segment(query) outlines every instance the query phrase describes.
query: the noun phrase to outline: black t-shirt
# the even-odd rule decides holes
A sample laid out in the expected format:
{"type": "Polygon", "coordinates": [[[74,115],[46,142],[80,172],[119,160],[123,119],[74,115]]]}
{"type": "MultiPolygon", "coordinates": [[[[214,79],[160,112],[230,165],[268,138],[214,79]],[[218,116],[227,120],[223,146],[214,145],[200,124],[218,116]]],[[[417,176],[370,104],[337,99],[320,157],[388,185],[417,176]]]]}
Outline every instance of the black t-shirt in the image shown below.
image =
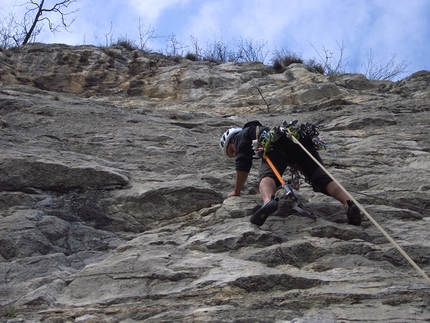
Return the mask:
{"type": "MultiPolygon", "coordinates": [[[[251,169],[253,159],[254,151],[252,145],[252,141],[257,137],[256,130],[256,126],[247,126],[235,136],[234,141],[235,146],[236,150],[236,156],[235,167],[236,171],[243,171],[249,173],[251,169]]],[[[264,130],[268,131],[271,129],[268,127],[260,126],[259,131],[260,135],[264,130]]]]}

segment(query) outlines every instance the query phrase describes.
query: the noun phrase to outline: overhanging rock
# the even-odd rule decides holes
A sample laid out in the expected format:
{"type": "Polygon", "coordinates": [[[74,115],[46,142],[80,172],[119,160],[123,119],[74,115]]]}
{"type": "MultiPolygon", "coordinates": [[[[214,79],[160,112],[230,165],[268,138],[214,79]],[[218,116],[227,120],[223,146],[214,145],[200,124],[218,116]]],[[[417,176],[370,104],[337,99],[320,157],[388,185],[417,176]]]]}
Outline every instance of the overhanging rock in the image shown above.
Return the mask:
{"type": "Polygon", "coordinates": [[[117,192],[119,201],[118,210],[132,216],[147,228],[153,228],[161,221],[169,220],[186,215],[190,213],[223,201],[222,195],[207,187],[204,183],[187,180],[179,180],[171,182],[148,183],[141,186],[135,187],[123,195],[123,192],[117,192]]]}
{"type": "Polygon", "coordinates": [[[72,159],[61,156],[54,156],[42,157],[44,154],[23,154],[15,152],[4,153],[0,160],[0,190],[18,191],[30,187],[50,191],[65,191],[73,189],[104,189],[121,186],[128,184],[128,180],[127,176],[120,174],[118,170],[100,164],[93,160],[85,160],[76,156],[72,159]]]}

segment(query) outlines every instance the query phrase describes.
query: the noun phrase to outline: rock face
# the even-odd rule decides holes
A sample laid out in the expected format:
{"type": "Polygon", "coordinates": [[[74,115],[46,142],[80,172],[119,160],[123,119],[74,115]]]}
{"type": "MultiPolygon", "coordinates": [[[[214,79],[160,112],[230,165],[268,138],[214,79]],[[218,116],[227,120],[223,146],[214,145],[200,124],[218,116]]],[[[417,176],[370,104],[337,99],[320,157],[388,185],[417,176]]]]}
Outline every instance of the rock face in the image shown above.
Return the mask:
{"type": "Polygon", "coordinates": [[[319,135],[332,149],[321,153],[328,170],[388,233],[426,274],[430,275],[430,151],[430,71],[420,71],[397,83],[372,81],[355,74],[326,76],[309,71],[304,65],[292,64],[283,74],[275,74],[271,67],[256,63],[228,63],[194,62],[112,47],[105,48],[34,44],[0,53],[0,322],[335,322],[430,322],[430,285],[366,217],[360,227],[347,225],[343,208],[335,200],[312,191],[309,185],[303,184],[297,193],[303,203],[320,217],[315,222],[295,212],[288,201],[259,228],[249,223],[249,217],[262,202],[258,192],[258,161],[254,165],[241,197],[225,198],[234,186],[234,162],[220,155],[218,144],[224,130],[256,119],[267,125],[279,125],[284,119],[325,125],[319,135]]]}

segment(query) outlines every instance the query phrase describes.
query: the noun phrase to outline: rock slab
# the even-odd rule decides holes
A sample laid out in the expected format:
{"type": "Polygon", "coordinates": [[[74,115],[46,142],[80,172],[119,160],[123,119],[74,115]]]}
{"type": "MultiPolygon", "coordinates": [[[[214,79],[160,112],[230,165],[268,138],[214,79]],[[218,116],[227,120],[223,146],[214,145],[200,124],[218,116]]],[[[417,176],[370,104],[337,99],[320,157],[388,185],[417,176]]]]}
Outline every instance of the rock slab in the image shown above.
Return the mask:
{"type": "Polygon", "coordinates": [[[338,202],[315,192],[304,182],[297,193],[306,206],[319,216],[317,222],[302,216],[293,210],[289,201],[281,201],[279,211],[270,217],[262,227],[252,225],[248,218],[261,204],[258,188],[258,161],[254,166],[240,197],[225,198],[234,186],[234,162],[220,155],[218,143],[223,131],[259,119],[264,125],[277,125],[295,118],[302,122],[325,124],[319,134],[330,148],[320,153],[328,169],[423,270],[430,275],[430,201],[429,123],[430,71],[420,71],[399,82],[371,81],[357,74],[327,76],[315,73],[302,64],[292,64],[282,75],[257,62],[235,63],[192,62],[122,48],[33,44],[0,53],[0,322],[288,322],[292,323],[335,322],[430,322],[430,291],[428,283],[366,218],[360,227],[347,225],[344,212],[338,202]]]}

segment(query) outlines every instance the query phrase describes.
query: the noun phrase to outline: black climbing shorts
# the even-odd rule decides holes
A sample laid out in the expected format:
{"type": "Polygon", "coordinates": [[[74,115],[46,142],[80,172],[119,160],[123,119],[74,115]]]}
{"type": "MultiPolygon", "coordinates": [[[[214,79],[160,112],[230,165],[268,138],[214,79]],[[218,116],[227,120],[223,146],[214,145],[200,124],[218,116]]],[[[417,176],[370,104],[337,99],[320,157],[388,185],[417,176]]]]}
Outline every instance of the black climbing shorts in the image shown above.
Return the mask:
{"type": "MultiPolygon", "coordinates": [[[[326,186],[332,180],[325,172],[301,147],[290,140],[290,139],[283,137],[278,140],[273,146],[273,150],[268,152],[267,155],[270,159],[280,174],[282,175],[288,166],[298,169],[302,174],[308,178],[315,192],[321,192],[327,195],[326,186]]],[[[259,175],[260,182],[265,177],[270,177],[274,179],[277,186],[282,185],[270,167],[266,160],[263,159],[260,166],[259,175]]],[[[311,143],[305,141],[304,143],[302,142],[311,154],[322,164],[323,163],[318,153],[311,143]]]]}

